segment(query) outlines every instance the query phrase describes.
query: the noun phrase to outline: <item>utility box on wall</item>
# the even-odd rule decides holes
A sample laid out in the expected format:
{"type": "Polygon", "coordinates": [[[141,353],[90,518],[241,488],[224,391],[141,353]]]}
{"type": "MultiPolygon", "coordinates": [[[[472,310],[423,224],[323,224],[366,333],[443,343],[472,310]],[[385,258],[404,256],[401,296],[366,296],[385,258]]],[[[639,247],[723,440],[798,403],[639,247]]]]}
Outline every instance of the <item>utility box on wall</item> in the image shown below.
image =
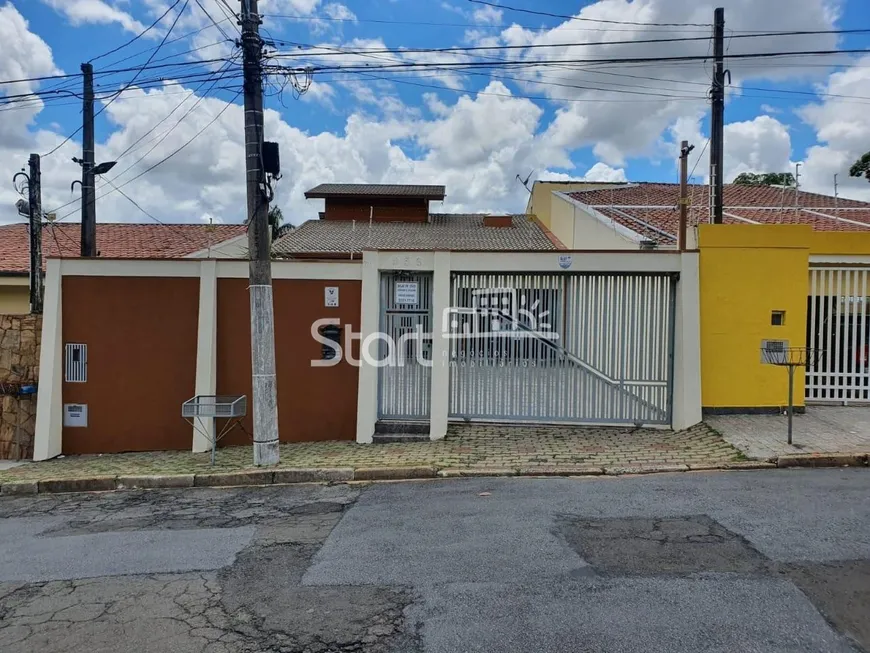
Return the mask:
{"type": "Polygon", "coordinates": [[[87,382],[87,345],[69,343],[65,345],[65,381],[69,383],[82,383],[87,382]]]}

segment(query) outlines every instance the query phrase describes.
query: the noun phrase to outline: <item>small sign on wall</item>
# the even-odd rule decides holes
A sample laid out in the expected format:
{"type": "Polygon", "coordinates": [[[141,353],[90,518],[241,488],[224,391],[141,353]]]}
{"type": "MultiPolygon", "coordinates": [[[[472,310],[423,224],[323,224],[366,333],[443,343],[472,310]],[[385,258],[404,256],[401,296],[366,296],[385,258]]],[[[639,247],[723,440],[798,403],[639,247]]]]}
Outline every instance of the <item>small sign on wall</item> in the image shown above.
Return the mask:
{"type": "Polygon", "coordinates": [[[570,255],[559,255],[559,266],[563,269],[568,269],[572,266],[573,262],[573,257],[570,255]]]}
{"type": "Polygon", "coordinates": [[[395,305],[419,305],[419,284],[416,282],[397,282],[395,285],[395,305]]]}
{"type": "Polygon", "coordinates": [[[87,427],[87,422],[88,406],[84,404],[64,404],[63,423],[63,427],[87,427]]]}
{"type": "Polygon", "coordinates": [[[339,307],[339,287],[325,287],[325,307],[339,307]]]}

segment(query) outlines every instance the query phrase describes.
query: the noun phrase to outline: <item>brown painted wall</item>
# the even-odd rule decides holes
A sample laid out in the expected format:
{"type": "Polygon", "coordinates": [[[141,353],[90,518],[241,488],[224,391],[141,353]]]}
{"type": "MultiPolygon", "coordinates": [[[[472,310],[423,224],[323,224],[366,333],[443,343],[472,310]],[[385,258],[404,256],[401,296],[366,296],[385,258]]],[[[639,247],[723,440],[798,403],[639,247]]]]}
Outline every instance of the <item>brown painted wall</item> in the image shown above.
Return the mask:
{"type": "MultiPolygon", "coordinates": [[[[355,439],[358,378],[358,368],[344,361],[333,367],[313,368],[309,362],[321,357],[321,345],[310,334],[311,324],[318,319],[330,317],[339,318],[343,327],[342,340],[349,324],[355,332],[360,329],[361,283],[356,281],[294,280],[273,280],[276,342],[276,362],[280,440],[288,442],[355,439]],[[339,308],[327,308],[323,305],[326,286],[339,286],[339,308]]],[[[247,394],[249,405],[248,415],[243,424],[249,435],[252,431],[250,331],[248,281],[244,279],[219,279],[217,303],[217,394],[247,394]]],[[[222,445],[250,443],[250,437],[237,429],[221,441],[222,445]]],[[[354,357],[358,356],[359,342],[353,348],[354,357]]]]}
{"type": "Polygon", "coordinates": [[[88,427],[63,429],[63,453],[106,453],[191,448],[193,429],[180,417],[181,403],[194,395],[197,340],[199,278],[66,277],[62,280],[62,331],[64,343],[84,343],[88,345],[88,379],[86,383],[63,383],[63,402],[88,404],[88,427]]]}
{"type": "Polygon", "coordinates": [[[325,200],[325,211],[322,219],[335,220],[351,220],[368,221],[371,213],[374,222],[424,222],[428,220],[429,210],[429,201],[417,198],[374,198],[370,200],[353,198],[330,198],[325,200]]]}

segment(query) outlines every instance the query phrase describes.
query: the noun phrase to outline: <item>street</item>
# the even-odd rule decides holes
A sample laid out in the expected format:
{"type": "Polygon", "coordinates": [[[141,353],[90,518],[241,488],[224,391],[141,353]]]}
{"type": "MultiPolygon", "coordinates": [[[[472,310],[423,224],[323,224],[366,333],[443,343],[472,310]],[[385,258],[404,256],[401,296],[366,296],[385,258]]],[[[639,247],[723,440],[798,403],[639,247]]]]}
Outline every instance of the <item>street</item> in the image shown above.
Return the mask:
{"type": "Polygon", "coordinates": [[[467,479],[374,484],[309,485],[219,489],[200,488],[0,498],[0,650],[5,653],[228,652],[560,652],[870,652],[870,471],[858,469],[692,473],[593,479],[467,479]]]}

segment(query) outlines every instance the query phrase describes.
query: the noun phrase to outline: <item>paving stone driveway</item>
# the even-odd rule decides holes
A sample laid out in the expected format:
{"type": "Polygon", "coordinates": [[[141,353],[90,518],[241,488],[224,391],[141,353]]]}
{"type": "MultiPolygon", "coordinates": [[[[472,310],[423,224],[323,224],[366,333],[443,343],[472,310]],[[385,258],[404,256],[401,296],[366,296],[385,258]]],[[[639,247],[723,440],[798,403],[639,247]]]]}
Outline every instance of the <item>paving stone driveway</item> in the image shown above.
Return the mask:
{"type": "MultiPolygon", "coordinates": [[[[720,465],[742,459],[740,452],[722,439],[714,430],[702,424],[680,432],[653,429],[508,426],[466,424],[451,426],[447,438],[442,441],[359,445],[354,442],[326,442],[281,444],[281,467],[303,468],[432,466],[439,469],[486,468],[526,469],[566,466],[623,467],[662,465],[720,465]]],[[[59,479],[106,475],[138,475],[206,473],[213,471],[235,471],[251,467],[251,447],[232,447],[219,450],[215,469],[209,466],[209,454],[195,454],[188,452],[169,452],[76,456],[29,464],[0,472],[0,481],[59,479]]]]}
{"type": "Polygon", "coordinates": [[[870,453],[870,406],[810,406],[805,413],[794,415],[793,445],[787,445],[787,418],[782,415],[732,415],[710,416],[706,419],[710,425],[722,434],[725,440],[742,451],[747,457],[765,460],[779,456],[806,453],[870,453]]]}

